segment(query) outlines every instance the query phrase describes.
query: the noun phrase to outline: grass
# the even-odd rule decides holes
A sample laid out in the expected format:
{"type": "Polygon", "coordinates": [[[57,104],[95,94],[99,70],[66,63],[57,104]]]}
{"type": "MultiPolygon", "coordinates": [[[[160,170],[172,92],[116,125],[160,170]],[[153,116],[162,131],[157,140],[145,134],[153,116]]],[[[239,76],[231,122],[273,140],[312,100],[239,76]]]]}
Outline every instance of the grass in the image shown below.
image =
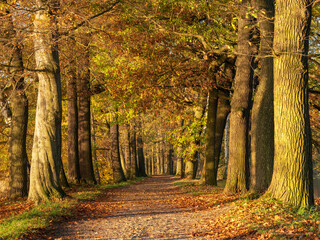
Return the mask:
{"type": "Polygon", "coordinates": [[[69,199],[61,201],[58,202],[44,203],[37,206],[28,211],[21,214],[15,215],[3,221],[0,225],[0,239],[9,239],[18,238],[18,237],[32,229],[42,228],[47,226],[53,221],[63,216],[67,216],[71,214],[71,210],[75,205],[77,201],[76,199],[69,199]]]}
{"type": "MultiPolygon", "coordinates": [[[[145,178],[137,178],[136,180],[132,180],[124,182],[117,184],[94,186],[86,185],[88,186],[74,186],[68,193],[71,197],[63,200],[59,200],[52,202],[47,203],[43,203],[30,209],[20,214],[14,215],[3,220],[0,224],[0,239],[16,239],[25,234],[29,232],[35,231],[40,228],[45,228],[51,223],[60,219],[64,216],[72,216],[72,210],[76,207],[79,200],[87,200],[94,199],[100,195],[105,189],[127,186],[134,183],[140,182],[145,178]]],[[[20,203],[23,204],[23,201],[20,203]]]]}

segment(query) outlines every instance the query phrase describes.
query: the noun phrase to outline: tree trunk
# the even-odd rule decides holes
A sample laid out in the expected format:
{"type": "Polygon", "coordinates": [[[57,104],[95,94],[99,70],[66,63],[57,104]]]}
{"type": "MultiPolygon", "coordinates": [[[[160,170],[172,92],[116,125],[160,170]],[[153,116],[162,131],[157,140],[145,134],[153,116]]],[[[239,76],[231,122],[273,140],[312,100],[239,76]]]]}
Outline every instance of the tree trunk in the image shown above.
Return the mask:
{"type": "Polygon", "coordinates": [[[225,128],[228,115],[230,112],[230,103],[226,96],[220,96],[218,100],[218,104],[217,113],[215,137],[214,154],[214,169],[213,174],[214,172],[214,178],[217,184],[218,171],[221,152],[221,148],[223,139],[223,136],[225,128]]]}
{"type": "Polygon", "coordinates": [[[224,133],[225,137],[225,142],[224,140],[225,146],[224,150],[225,152],[225,169],[223,179],[227,179],[228,166],[229,160],[229,140],[230,136],[229,132],[230,124],[230,111],[227,117],[225,129],[224,133]]]}
{"type": "Polygon", "coordinates": [[[131,160],[130,143],[130,126],[129,124],[125,124],[124,127],[124,152],[126,167],[127,177],[129,180],[132,176],[131,175],[131,160]]]}
{"type": "Polygon", "coordinates": [[[79,130],[78,134],[79,140],[79,159],[80,171],[81,179],[85,182],[89,184],[96,184],[96,180],[94,174],[92,158],[91,139],[90,109],[90,72],[89,68],[90,64],[89,53],[89,42],[88,40],[89,36],[85,36],[83,40],[83,44],[86,48],[84,50],[84,55],[81,64],[82,64],[80,72],[79,77],[79,109],[78,124],[79,130]]]}
{"type": "MultiPolygon", "coordinates": [[[[120,157],[121,167],[123,171],[125,177],[127,180],[128,176],[126,170],[126,169],[125,155],[123,147],[120,144],[120,139],[119,140],[119,149],[120,157]]],[[[120,135],[120,131],[119,134],[120,135]]],[[[120,136],[118,137],[120,138],[120,136]]]]}
{"type": "Polygon", "coordinates": [[[275,53],[274,62],[274,108],[275,144],[274,171],[271,183],[268,192],[272,197],[292,204],[298,207],[309,207],[314,205],[313,186],[312,154],[311,149],[312,148],[309,116],[308,99],[308,53],[311,13],[311,1],[299,0],[289,2],[277,0],[275,10],[275,26],[274,49],[275,53]]]}
{"type": "Polygon", "coordinates": [[[54,17],[51,13],[53,9],[49,9],[48,6],[57,3],[53,1],[46,1],[36,0],[37,8],[34,20],[34,38],[35,58],[39,83],[38,97],[37,104],[35,129],[32,156],[32,162],[30,176],[30,187],[28,199],[38,203],[41,201],[49,200],[51,197],[62,198],[65,194],[60,185],[59,176],[61,153],[60,139],[61,129],[61,90],[59,66],[55,60],[54,52],[52,50],[53,46],[50,45],[53,41],[51,28],[54,17]]]}
{"type": "Polygon", "coordinates": [[[28,160],[26,150],[26,137],[27,133],[28,111],[28,101],[24,93],[23,89],[21,94],[16,89],[11,98],[12,112],[12,121],[10,134],[9,151],[10,173],[10,193],[9,191],[10,198],[22,197],[27,196],[28,192],[28,173],[27,175],[28,160]]]}
{"type": "Polygon", "coordinates": [[[195,179],[196,175],[195,167],[196,161],[186,161],[185,164],[185,177],[188,179],[195,179]]]}
{"type": "Polygon", "coordinates": [[[11,110],[9,107],[7,101],[3,99],[4,109],[1,110],[5,118],[6,123],[10,125],[9,148],[8,152],[9,154],[10,172],[9,197],[14,198],[27,196],[28,192],[28,173],[27,169],[29,165],[26,150],[26,142],[28,118],[28,101],[25,92],[25,86],[23,72],[22,47],[16,33],[12,17],[10,15],[7,34],[8,45],[13,51],[8,72],[11,76],[10,80],[14,86],[14,88],[11,93],[10,101],[11,105],[11,110]]]}
{"type": "Polygon", "coordinates": [[[260,31],[260,58],[261,66],[259,82],[256,92],[254,96],[254,101],[252,111],[251,136],[251,153],[250,192],[258,192],[265,191],[268,187],[271,181],[273,170],[274,144],[273,103],[273,59],[272,55],[273,33],[274,28],[272,20],[274,16],[274,5],[273,1],[263,0],[255,0],[256,7],[259,11],[258,18],[258,23],[260,31]]]}
{"type": "Polygon", "coordinates": [[[183,159],[181,155],[182,151],[182,147],[179,146],[177,149],[177,158],[176,173],[177,176],[183,177],[183,170],[184,164],[183,159]]]}
{"type": "Polygon", "coordinates": [[[164,142],[161,142],[160,145],[160,174],[164,174],[165,172],[165,147],[164,142]]]}
{"type": "Polygon", "coordinates": [[[95,177],[96,175],[97,184],[99,184],[101,183],[99,169],[97,155],[97,147],[96,136],[95,125],[94,123],[95,121],[93,113],[91,111],[91,117],[92,135],[92,144],[93,142],[92,151],[93,165],[94,169],[95,177]]]}
{"type": "Polygon", "coordinates": [[[155,163],[154,165],[155,161],[155,156],[154,149],[154,145],[152,145],[152,149],[151,164],[150,162],[151,168],[151,173],[150,171],[151,176],[155,175],[155,163]]]}
{"type": "Polygon", "coordinates": [[[126,180],[121,164],[119,146],[119,128],[118,124],[115,124],[110,127],[111,148],[111,158],[113,173],[113,181],[114,183],[118,183],[126,180]]]}
{"type": "Polygon", "coordinates": [[[234,91],[231,104],[230,123],[229,161],[228,168],[228,175],[225,190],[226,193],[234,193],[239,191],[243,192],[247,190],[248,160],[248,131],[250,108],[252,81],[251,68],[252,58],[252,51],[250,41],[251,25],[250,17],[248,14],[248,0],[245,0],[241,2],[238,24],[238,44],[236,66],[237,67],[236,71],[234,91]]]}
{"type": "Polygon", "coordinates": [[[168,163],[168,168],[167,172],[169,175],[173,175],[174,171],[173,170],[173,164],[174,166],[173,159],[173,146],[170,144],[168,147],[168,157],[167,155],[168,163]]]}
{"type": "Polygon", "coordinates": [[[204,162],[202,174],[202,178],[204,182],[204,184],[209,185],[217,185],[215,174],[214,175],[215,169],[215,144],[216,124],[216,120],[218,101],[218,90],[214,89],[209,92],[208,114],[207,119],[207,129],[206,127],[207,133],[206,154],[205,160],[204,162]]]}
{"type": "Polygon", "coordinates": [[[130,144],[129,142],[130,148],[130,159],[131,157],[130,163],[131,161],[130,168],[130,179],[133,179],[137,177],[137,162],[136,145],[136,134],[135,127],[134,123],[130,123],[130,144]]]}
{"type": "Polygon", "coordinates": [[[141,177],[145,177],[147,176],[145,168],[145,161],[144,157],[143,146],[142,132],[141,123],[139,119],[139,130],[137,134],[137,143],[138,159],[139,165],[138,172],[138,176],[141,177]]]}
{"type": "Polygon", "coordinates": [[[70,182],[80,183],[80,177],[81,179],[80,172],[79,160],[78,127],[78,117],[77,94],[77,79],[76,75],[75,62],[71,62],[70,65],[69,77],[67,87],[68,111],[68,177],[70,182]]]}

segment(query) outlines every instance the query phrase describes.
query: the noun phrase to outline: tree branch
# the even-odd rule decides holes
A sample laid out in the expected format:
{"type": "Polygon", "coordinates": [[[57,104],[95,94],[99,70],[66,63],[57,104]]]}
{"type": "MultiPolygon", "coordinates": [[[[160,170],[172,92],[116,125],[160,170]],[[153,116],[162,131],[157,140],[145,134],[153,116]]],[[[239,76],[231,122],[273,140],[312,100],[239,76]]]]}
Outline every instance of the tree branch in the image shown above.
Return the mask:
{"type": "Polygon", "coordinates": [[[121,0],[118,0],[114,2],[110,7],[99,13],[90,17],[85,20],[84,20],[76,25],[76,26],[70,29],[65,32],[61,33],[59,33],[59,36],[67,35],[71,32],[76,30],[81,27],[86,23],[106,13],[110,11],[119,3],[120,3],[121,0]]]}

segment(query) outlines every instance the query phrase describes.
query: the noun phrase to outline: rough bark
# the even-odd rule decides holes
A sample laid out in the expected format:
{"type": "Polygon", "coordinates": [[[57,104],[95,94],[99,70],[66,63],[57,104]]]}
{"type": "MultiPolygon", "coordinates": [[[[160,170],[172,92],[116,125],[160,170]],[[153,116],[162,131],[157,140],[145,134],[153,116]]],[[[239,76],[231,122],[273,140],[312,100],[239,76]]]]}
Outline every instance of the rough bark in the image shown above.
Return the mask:
{"type": "Polygon", "coordinates": [[[271,181],[273,170],[274,144],[273,104],[273,59],[272,55],[273,35],[273,30],[274,5],[273,1],[263,0],[255,0],[255,6],[258,11],[258,24],[260,32],[260,49],[259,54],[261,66],[259,77],[259,84],[255,92],[252,111],[251,132],[251,144],[250,189],[251,192],[258,192],[265,191],[268,187],[271,181]]]}
{"type": "Polygon", "coordinates": [[[80,183],[80,177],[81,179],[80,172],[79,160],[78,135],[78,116],[77,93],[77,78],[75,66],[75,62],[71,62],[70,64],[69,77],[67,87],[68,111],[68,177],[70,182],[80,183]]]}
{"type": "Polygon", "coordinates": [[[111,158],[113,173],[113,181],[114,183],[118,183],[126,180],[121,164],[120,154],[119,143],[119,125],[117,124],[115,124],[110,127],[111,148],[111,158]]]}
{"type": "Polygon", "coordinates": [[[28,101],[24,93],[15,92],[11,97],[12,113],[12,121],[10,134],[9,151],[10,173],[10,190],[9,194],[10,198],[22,197],[27,196],[28,184],[28,176],[27,172],[28,164],[28,160],[26,150],[26,137],[27,133],[28,111],[28,101]]]}
{"type": "Polygon", "coordinates": [[[202,178],[204,182],[204,184],[209,185],[215,185],[217,184],[216,179],[214,174],[215,166],[215,145],[216,123],[216,118],[218,102],[218,92],[215,88],[209,92],[208,114],[207,119],[207,125],[206,129],[207,133],[206,138],[207,136],[206,154],[202,174],[202,178]]]}
{"type": "Polygon", "coordinates": [[[250,108],[252,78],[251,76],[252,50],[250,42],[251,25],[250,17],[247,13],[249,0],[245,0],[240,3],[240,8],[238,24],[238,37],[237,41],[238,45],[237,52],[236,69],[236,73],[234,85],[234,92],[231,103],[230,124],[229,160],[228,167],[228,175],[225,190],[226,193],[232,193],[240,191],[243,192],[247,190],[248,158],[248,131],[250,108]]]}
{"type": "Polygon", "coordinates": [[[27,123],[28,123],[28,101],[25,92],[24,87],[23,68],[22,55],[21,46],[15,44],[11,63],[13,67],[9,70],[12,75],[13,73],[13,80],[15,84],[15,88],[12,93],[10,101],[11,103],[12,114],[11,121],[11,126],[9,142],[9,151],[10,173],[10,187],[9,194],[10,198],[22,197],[27,196],[28,192],[28,172],[27,174],[28,161],[26,149],[27,123]]]}
{"type": "Polygon", "coordinates": [[[312,155],[311,149],[312,147],[309,116],[308,99],[308,49],[311,15],[311,1],[301,0],[289,1],[291,2],[277,0],[275,10],[275,26],[274,49],[275,53],[274,62],[274,106],[275,146],[274,171],[271,183],[268,192],[272,197],[292,204],[298,207],[309,207],[314,205],[313,186],[312,155]]]}
{"type": "Polygon", "coordinates": [[[57,9],[49,9],[49,6],[53,6],[58,2],[52,1],[46,1],[36,0],[36,6],[37,8],[34,20],[34,38],[35,58],[39,83],[38,97],[37,104],[35,129],[32,153],[32,162],[30,176],[30,187],[28,199],[37,203],[48,200],[52,197],[62,198],[65,194],[61,187],[59,179],[60,162],[61,158],[60,138],[61,128],[61,88],[59,72],[59,66],[55,60],[54,52],[52,51],[53,45],[52,28],[54,16],[50,13],[57,9]]]}
{"type": "Polygon", "coordinates": [[[78,131],[79,153],[79,159],[80,171],[81,179],[85,182],[89,184],[96,184],[96,180],[94,174],[93,164],[92,160],[91,137],[90,109],[90,72],[89,68],[90,64],[89,47],[89,36],[85,36],[83,40],[83,46],[85,46],[83,58],[81,62],[82,64],[79,76],[79,88],[78,92],[79,100],[78,131]]]}

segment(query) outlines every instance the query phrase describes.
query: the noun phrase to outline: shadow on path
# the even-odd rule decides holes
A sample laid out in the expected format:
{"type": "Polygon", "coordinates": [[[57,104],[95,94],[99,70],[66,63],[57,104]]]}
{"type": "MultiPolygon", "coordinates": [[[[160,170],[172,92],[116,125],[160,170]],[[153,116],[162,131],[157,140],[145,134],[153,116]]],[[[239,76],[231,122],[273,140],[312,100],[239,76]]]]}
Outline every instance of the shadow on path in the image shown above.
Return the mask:
{"type": "Polygon", "coordinates": [[[190,194],[184,193],[180,187],[173,184],[176,179],[169,176],[153,176],[140,183],[113,189],[108,189],[100,196],[94,200],[80,203],[76,210],[75,215],[51,226],[44,230],[40,231],[34,239],[213,239],[208,236],[195,236],[194,233],[209,230],[211,223],[215,221],[214,218],[228,209],[230,207],[224,207],[217,209],[206,209],[198,210],[194,207],[183,207],[176,203],[178,199],[191,197],[190,194]]]}

